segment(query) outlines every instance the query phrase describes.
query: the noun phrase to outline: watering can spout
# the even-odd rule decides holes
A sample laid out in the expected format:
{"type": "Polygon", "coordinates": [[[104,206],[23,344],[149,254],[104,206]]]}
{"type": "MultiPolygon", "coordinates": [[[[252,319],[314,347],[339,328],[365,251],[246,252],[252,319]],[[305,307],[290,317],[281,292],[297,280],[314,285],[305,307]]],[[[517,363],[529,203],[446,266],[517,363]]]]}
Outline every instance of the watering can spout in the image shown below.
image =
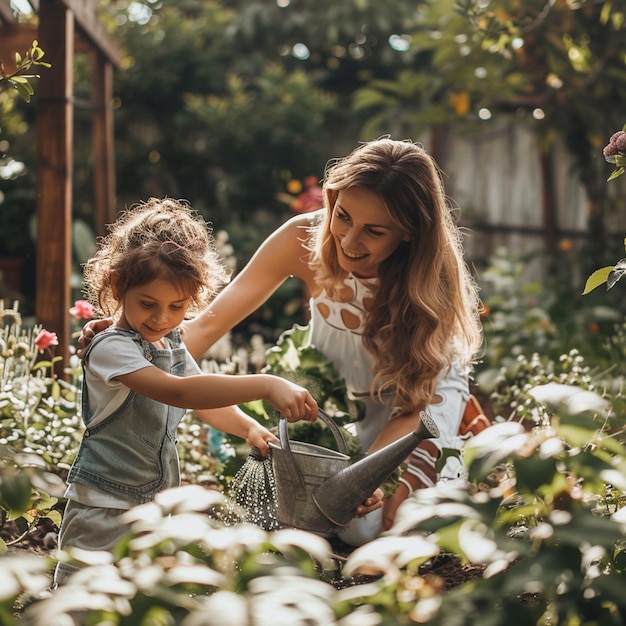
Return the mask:
{"type": "Polygon", "coordinates": [[[353,519],[356,508],[361,504],[387,479],[406,458],[416,446],[426,439],[439,437],[439,429],[430,415],[422,410],[420,423],[416,430],[353,464],[349,465],[327,479],[315,490],[312,496],[316,506],[327,519],[338,527],[344,527],[353,519]]]}

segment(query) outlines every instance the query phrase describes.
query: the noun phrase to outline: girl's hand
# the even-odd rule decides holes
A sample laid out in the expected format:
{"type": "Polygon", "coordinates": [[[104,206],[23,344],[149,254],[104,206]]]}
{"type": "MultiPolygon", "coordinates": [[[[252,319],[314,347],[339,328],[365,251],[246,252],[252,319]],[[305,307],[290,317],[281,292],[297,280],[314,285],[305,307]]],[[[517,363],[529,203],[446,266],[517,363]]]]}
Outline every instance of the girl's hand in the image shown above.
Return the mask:
{"type": "Polygon", "coordinates": [[[316,421],[318,414],[318,408],[317,403],[310,393],[306,389],[287,380],[273,375],[268,375],[268,381],[269,391],[266,399],[290,422],[301,420],[316,421]]]}
{"type": "Polygon", "coordinates": [[[258,448],[264,458],[266,457],[269,451],[269,447],[268,442],[274,442],[279,444],[280,440],[267,429],[261,425],[255,422],[255,424],[251,424],[246,437],[246,442],[248,446],[258,448]]]}

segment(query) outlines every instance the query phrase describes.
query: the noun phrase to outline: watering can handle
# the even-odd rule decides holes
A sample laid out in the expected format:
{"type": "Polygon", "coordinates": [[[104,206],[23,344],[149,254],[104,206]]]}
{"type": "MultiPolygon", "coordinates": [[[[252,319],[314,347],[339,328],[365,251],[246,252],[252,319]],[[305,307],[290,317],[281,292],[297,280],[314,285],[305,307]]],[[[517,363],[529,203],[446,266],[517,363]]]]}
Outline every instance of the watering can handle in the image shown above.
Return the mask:
{"type": "MultiPolygon", "coordinates": [[[[293,456],[289,441],[287,419],[281,416],[278,426],[280,443],[282,448],[289,458],[288,468],[291,475],[292,481],[296,486],[296,499],[301,500],[306,499],[306,491],[302,474],[293,456]]],[[[344,438],[339,428],[332,418],[322,409],[318,409],[318,415],[326,424],[330,429],[334,436],[340,453],[348,455],[347,446],[344,438]]]]}
{"type": "MultiPolygon", "coordinates": [[[[339,452],[343,454],[348,455],[347,445],[343,436],[339,428],[335,422],[326,412],[321,409],[318,409],[318,415],[330,429],[335,439],[339,452]]],[[[289,453],[291,453],[288,434],[287,424],[287,420],[281,416],[279,423],[279,435],[281,446],[284,449],[289,453]]]]}

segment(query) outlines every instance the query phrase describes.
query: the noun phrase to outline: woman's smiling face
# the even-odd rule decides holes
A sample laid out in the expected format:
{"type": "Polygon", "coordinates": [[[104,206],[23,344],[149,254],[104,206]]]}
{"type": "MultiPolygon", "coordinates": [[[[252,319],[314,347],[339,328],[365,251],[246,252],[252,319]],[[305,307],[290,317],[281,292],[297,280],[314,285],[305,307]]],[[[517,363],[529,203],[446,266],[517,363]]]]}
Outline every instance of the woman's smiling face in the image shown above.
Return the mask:
{"type": "Polygon", "coordinates": [[[380,196],[369,190],[356,186],[340,191],[332,211],[330,229],[336,248],[340,267],[360,278],[373,278],[377,276],[379,265],[391,255],[402,241],[409,241],[409,235],[394,222],[380,196]]]}

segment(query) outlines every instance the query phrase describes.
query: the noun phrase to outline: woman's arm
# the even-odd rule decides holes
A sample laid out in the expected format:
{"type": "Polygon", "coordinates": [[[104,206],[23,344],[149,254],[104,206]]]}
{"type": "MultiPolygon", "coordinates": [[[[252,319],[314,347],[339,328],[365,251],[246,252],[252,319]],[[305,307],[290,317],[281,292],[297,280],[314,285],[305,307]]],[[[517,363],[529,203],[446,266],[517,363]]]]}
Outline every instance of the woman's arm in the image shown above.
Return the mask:
{"type": "Polygon", "coordinates": [[[420,422],[420,412],[426,407],[423,407],[410,413],[398,415],[390,419],[383,428],[368,450],[369,453],[376,451],[403,437],[403,436],[416,430],[420,422]]]}
{"type": "Polygon", "coordinates": [[[220,292],[207,309],[191,320],[185,322],[183,335],[186,346],[195,358],[199,357],[227,332],[265,303],[268,299],[288,277],[293,276],[301,279],[310,286],[312,285],[312,273],[306,262],[307,249],[303,245],[314,214],[297,215],[281,226],[264,241],[244,269],[220,292]]]}
{"type": "MultiPolygon", "coordinates": [[[[308,236],[308,230],[316,219],[317,212],[295,216],[283,224],[266,239],[242,271],[221,291],[207,308],[192,319],[183,323],[183,337],[187,348],[196,359],[206,352],[212,345],[231,329],[265,303],[269,298],[288,277],[293,276],[301,279],[313,291],[313,274],[306,262],[308,251],[304,244],[308,236]]],[[[108,318],[101,320],[92,320],[84,326],[78,341],[83,348],[87,347],[94,336],[112,324],[113,320],[108,318]]],[[[83,349],[77,353],[82,356],[83,349]]]]}

